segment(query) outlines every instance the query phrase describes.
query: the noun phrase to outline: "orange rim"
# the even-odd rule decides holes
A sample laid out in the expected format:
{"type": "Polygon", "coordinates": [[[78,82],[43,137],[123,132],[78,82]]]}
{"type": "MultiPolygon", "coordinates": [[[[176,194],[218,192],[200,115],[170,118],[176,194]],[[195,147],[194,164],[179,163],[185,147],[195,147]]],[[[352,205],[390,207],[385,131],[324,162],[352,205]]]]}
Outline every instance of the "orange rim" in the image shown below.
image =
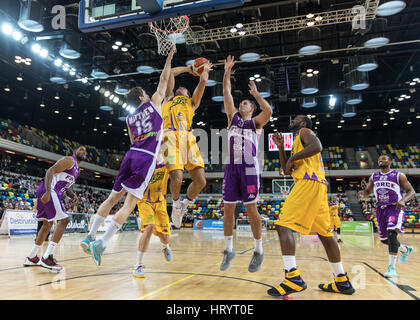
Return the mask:
{"type": "Polygon", "coordinates": [[[190,20],[189,20],[188,16],[181,16],[181,18],[183,18],[187,21],[187,25],[184,28],[172,31],[170,30],[163,30],[159,28],[154,26],[152,22],[150,22],[148,23],[149,27],[154,28],[152,29],[156,30],[160,32],[167,33],[179,33],[185,30],[189,25],[190,20]]]}

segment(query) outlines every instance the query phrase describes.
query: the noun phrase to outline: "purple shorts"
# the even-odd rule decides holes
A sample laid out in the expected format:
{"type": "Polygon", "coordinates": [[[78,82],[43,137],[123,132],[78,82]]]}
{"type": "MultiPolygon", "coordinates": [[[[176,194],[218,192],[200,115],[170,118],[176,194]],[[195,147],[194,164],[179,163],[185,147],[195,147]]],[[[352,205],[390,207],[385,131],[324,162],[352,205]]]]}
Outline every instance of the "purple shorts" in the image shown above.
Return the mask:
{"type": "Polygon", "coordinates": [[[138,199],[142,199],[152,177],[156,166],[156,157],[150,154],[140,151],[130,149],[126,154],[122,162],[112,190],[115,193],[120,193],[123,188],[138,199]]]}
{"type": "Polygon", "coordinates": [[[387,230],[393,230],[397,229],[398,231],[403,232],[403,228],[402,224],[403,224],[404,211],[396,209],[395,205],[388,206],[378,206],[376,210],[376,214],[378,225],[378,229],[381,240],[388,239],[387,230]]]}
{"type": "Polygon", "coordinates": [[[64,219],[68,217],[64,205],[61,200],[61,195],[58,195],[53,189],[51,192],[51,196],[50,201],[44,204],[41,199],[45,192],[45,186],[43,182],[42,184],[38,186],[36,193],[37,197],[37,211],[36,220],[45,220],[49,221],[60,220],[64,219]]]}
{"type": "Polygon", "coordinates": [[[242,200],[244,204],[256,203],[260,192],[261,178],[259,171],[255,166],[242,164],[227,164],[225,170],[223,184],[223,200],[227,203],[235,203],[242,200]]]}

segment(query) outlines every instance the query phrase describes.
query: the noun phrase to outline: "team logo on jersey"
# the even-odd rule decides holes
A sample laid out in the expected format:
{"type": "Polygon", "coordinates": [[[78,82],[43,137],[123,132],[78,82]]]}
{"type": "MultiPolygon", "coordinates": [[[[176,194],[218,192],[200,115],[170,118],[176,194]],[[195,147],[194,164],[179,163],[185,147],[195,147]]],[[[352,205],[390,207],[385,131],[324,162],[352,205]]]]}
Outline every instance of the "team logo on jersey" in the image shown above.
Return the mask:
{"type": "Polygon", "coordinates": [[[186,119],[182,113],[180,112],[178,112],[176,116],[177,118],[181,118],[186,119]]]}
{"type": "Polygon", "coordinates": [[[154,183],[159,181],[163,179],[165,173],[163,172],[158,172],[154,174],[151,181],[150,182],[150,183],[154,183]]]}
{"type": "Polygon", "coordinates": [[[378,192],[378,194],[383,195],[387,193],[388,191],[385,189],[380,189],[376,192],[378,192]]]}
{"type": "Polygon", "coordinates": [[[243,126],[244,122],[242,119],[239,119],[238,122],[238,126],[243,126]]]}
{"type": "Polygon", "coordinates": [[[248,185],[247,188],[247,192],[250,193],[256,193],[256,186],[254,185],[248,185]]]}
{"type": "Polygon", "coordinates": [[[387,176],[385,175],[381,176],[379,178],[380,181],[384,181],[387,180],[387,176]]]}
{"type": "Polygon", "coordinates": [[[254,199],[255,198],[255,194],[250,194],[248,198],[250,199],[254,199]]]}

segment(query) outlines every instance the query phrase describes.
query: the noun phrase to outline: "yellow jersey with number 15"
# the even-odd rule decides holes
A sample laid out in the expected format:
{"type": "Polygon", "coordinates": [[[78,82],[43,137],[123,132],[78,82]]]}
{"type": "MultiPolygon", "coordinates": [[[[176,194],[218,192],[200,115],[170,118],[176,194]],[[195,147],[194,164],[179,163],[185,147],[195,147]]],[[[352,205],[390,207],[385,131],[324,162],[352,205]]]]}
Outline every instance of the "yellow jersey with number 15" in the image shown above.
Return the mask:
{"type": "Polygon", "coordinates": [[[192,122],[194,114],[192,106],[192,102],[191,98],[184,96],[175,96],[165,103],[162,108],[163,128],[166,132],[167,130],[176,131],[190,131],[192,126],[192,122]]]}
{"type": "MultiPolygon", "coordinates": [[[[322,157],[320,152],[310,157],[294,161],[294,165],[292,171],[292,176],[295,182],[302,179],[313,180],[326,184],[325,172],[322,157]]],[[[301,129],[296,137],[295,137],[292,148],[291,155],[292,156],[298,153],[304,149],[304,147],[300,137],[301,129]]],[[[312,130],[308,129],[312,135],[316,136],[312,130]]]]}

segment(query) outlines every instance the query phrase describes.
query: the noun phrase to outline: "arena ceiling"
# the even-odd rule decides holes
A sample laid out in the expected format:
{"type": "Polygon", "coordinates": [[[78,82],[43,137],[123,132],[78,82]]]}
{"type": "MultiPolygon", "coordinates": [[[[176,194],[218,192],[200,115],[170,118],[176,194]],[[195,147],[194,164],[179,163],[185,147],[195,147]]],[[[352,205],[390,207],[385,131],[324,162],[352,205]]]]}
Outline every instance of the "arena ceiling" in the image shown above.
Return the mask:
{"type": "MultiPolygon", "coordinates": [[[[216,65],[215,69],[223,72],[223,59],[230,54],[238,58],[245,51],[258,52],[262,58],[253,62],[239,62],[235,68],[233,85],[235,102],[239,103],[241,97],[249,97],[247,86],[251,75],[260,74],[271,80],[271,95],[268,99],[273,106],[275,120],[267,126],[268,130],[286,131],[290,116],[301,113],[314,115],[321,138],[340,133],[350,143],[354,133],[369,135],[373,132],[387,134],[394,129],[408,128],[409,138],[419,134],[414,128],[420,124],[419,82],[412,86],[413,79],[420,77],[420,61],[419,46],[420,22],[416,18],[420,13],[420,1],[407,1],[406,8],[398,14],[386,17],[387,27],[384,33],[390,40],[389,45],[373,49],[360,48],[363,35],[352,30],[351,23],[341,23],[321,26],[319,42],[323,52],[313,55],[297,55],[298,50],[307,41],[297,38],[298,30],[262,34],[248,42],[235,38],[191,45],[180,44],[172,66],[185,65],[186,61],[202,56],[206,57],[216,65]],[[369,72],[369,88],[356,92],[345,88],[344,75],[349,67],[349,56],[366,56],[374,54],[379,68],[369,72]],[[318,70],[318,92],[310,96],[317,98],[317,106],[313,108],[302,108],[302,99],[300,75],[308,69],[318,70]],[[346,119],[339,129],[344,95],[351,92],[362,94],[363,102],[357,105],[357,116],[346,119]],[[330,95],[334,95],[338,101],[333,109],[329,107],[330,95]],[[395,120],[390,120],[390,109],[400,110],[393,114],[395,120]],[[397,99],[404,95],[402,102],[397,99]],[[409,118],[413,124],[407,124],[409,118]]],[[[127,80],[130,86],[141,85],[151,94],[159,79],[159,73],[145,74],[136,74],[136,68],[145,61],[157,69],[162,69],[165,59],[158,55],[140,56],[138,52],[157,52],[157,43],[151,36],[147,25],[140,25],[117,30],[110,30],[105,33],[77,33],[82,38],[80,50],[81,58],[69,61],[78,73],[90,76],[87,85],[68,76],[67,84],[55,84],[48,81],[57,67],[52,63],[32,52],[30,45],[35,37],[47,37],[37,42],[57,56],[63,38],[71,30],[52,30],[50,26],[52,14],[46,14],[43,19],[46,30],[36,34],[29,34],[28,44],[24,45],[0,32],[0,86],[1,118],[9,118],[78,141],[101,147],[108,146],[125,150],[128,146],[128,137],[124,135],[125,123],[117,119],[128,114],[118,103],[111,104],[113,111],[102,111],[98,107],[109,104],[102,94],[93,88],[98,85],[112,89],[117,80],[127,80]],[[107,80],[91,79],[90,75],[99,55],[106,57],[102,66],[109,75],[116,76],[107,80]],[[111,46],[119,39],[128,51],[114,50],[111,46]],[[31,65],[15,62],[15,56],[32,59],[31,65]],[[106,45],[98,45],[98,39],[106,39],[106,45]],[[21,74],[23,81],[16,80],[21,74]],[[40,84],[43,91],[36,90],[40,84]],[[54,98],[58,92],[59,99],[54,98]]],[[[243,7],[190,16],[192,30],[196,31],[231,26],[239,22],[248,23],[295,16],[350,8],[365,1],[323,0],[310,6],[308,1],[284,1],[248,0],[243,7]]],[[[208,87],[194,121],[207,124],[201,128],[222,128],[226,126],[226,119],[222,109],[223,102],[213,102],[214,88],[208,87]]],[[[19,17],[20,1],[2,0],[0,4],[0,22],[10,20],[16,23],[19,17]]],[[[65,0],[48,1],[42,0],[47,12],[51,12],[52,5],[61,4],[66,6],[68,15],[77,12],[78,1],[65,0]]],[[[188,75],[178,77],[176,82],[193,91],[198,80],[188,75]]]]}

